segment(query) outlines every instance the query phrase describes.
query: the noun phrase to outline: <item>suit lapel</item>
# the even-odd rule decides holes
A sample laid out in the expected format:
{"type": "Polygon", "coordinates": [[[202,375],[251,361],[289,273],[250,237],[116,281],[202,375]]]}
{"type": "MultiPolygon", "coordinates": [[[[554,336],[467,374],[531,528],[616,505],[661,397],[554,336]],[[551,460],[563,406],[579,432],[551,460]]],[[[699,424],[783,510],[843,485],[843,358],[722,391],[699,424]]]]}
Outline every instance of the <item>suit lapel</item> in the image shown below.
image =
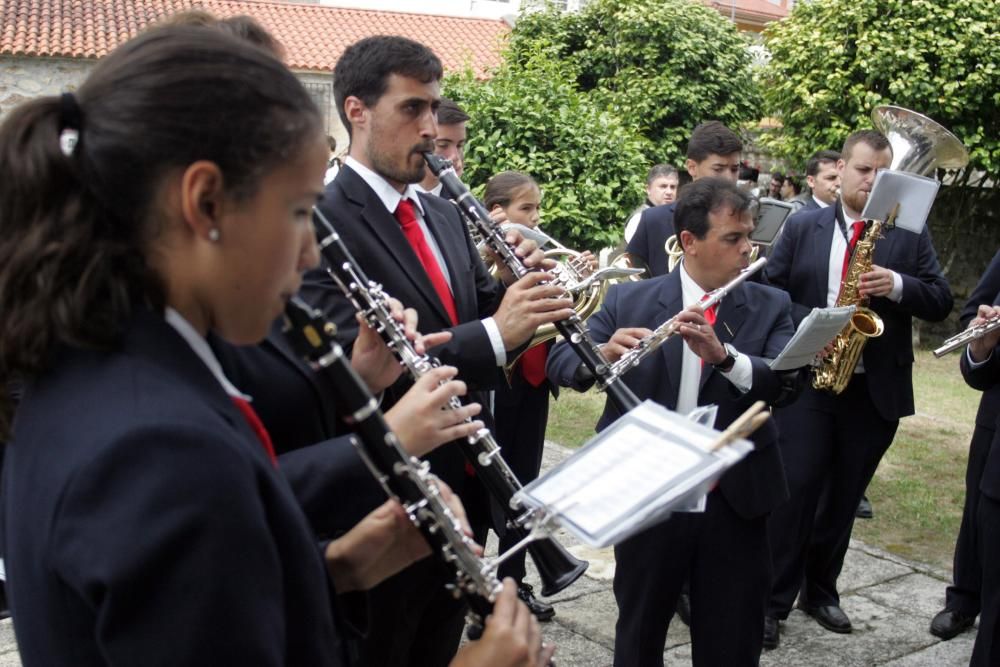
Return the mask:
{"type": "MultiPolygon", "coordinates": [[[[472,303],[473,299],[468,288],[472,286],[469,281],[463,281],[460,268],[468,265],[468,254],[464,234],[456,235],[436,209],[434,203],[446,203],[449,207],[454,205],[432,194],[420,195],[424,211],[424,219],[433,236],[444,259],[448,271],[452,294],[460,320],[475,319],[478,313],[478,306],[472,303]],[[469,307],[473,308],[471,312],[466,312],[469,307]]],[[[445,312],[442,304],[441,311],[445,312]]]]}
{"type": "MultiPolygon", "coordinates": [[[[676,405],[681,373],[682,355],[684,342],[678,334],[661,346],[659,353],[664,362],[667,376],[665,385],[668,389],[669,405],[676,405]]],[[[659,308],[654,327],[659,325],[678,313],[683,308],[682,290],[680,278],[680,272],[676,270],[668,274],[660,292],[658,302],[659,308]]]]}
{"type": "MultiPolygon", "coordinates": [[[[381,200],[356,172],[348,167],[341,170],[335,182],[341,187],[346,196],[360,208],[361,223],[367,225],[373,234],[385,248],[404,276],[410,281],[429,307],[434,310],[444,323],[450,323],[450,319],[422,264],[401,229],[397,220],[385,207],[381,200]]],[[[403,303],[408,307],[416,304],[403,303]]]]}
{"type": "Polygon", "coordinates": [[[840,214],[840,200],[838,199],[827,209],[833,209],[831,214],[821,216],[817,224],[817,232],[814,237],[813,257],[817,268],[813,273],[816,279],[815,287],[821,303],[825,305],[827,299],[829,263],[833,234],[839,233],[837,218],[840,214]]]}

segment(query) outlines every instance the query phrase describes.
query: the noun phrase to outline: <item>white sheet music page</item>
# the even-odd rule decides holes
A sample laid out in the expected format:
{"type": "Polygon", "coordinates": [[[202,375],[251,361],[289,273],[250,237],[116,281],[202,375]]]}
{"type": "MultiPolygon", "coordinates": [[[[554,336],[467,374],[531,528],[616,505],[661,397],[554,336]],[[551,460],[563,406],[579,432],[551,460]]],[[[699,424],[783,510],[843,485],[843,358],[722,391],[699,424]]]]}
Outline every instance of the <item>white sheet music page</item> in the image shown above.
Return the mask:
{"type": "Polygon", "coordinates": [[[855,311],[855,305],[826,308],[814,308],[801,322],[795,333],[786,346],[770,364],[771,370],[780,371],[792,370],[810,365],[816,356],[846,325],[855,311]]]}
{"type": "Polygon", "coordinates": [[[591,546],[602,547],[618,542],[654,521],[666,518],[673,507],[697,500],[691,494],[704,493],[713,480],[752,449],[750,441],[742,440],[711,454],[707,449],[717,439],[719,432],[694,422],[651,401],[646,401],[618,420],[567,460],[519,492],[514,498],[525,506],[535,508],[591,546]]]}
{"type": "Polygon", "coordinates": [[[914,233],[920,233],[925,225],[930,210],[940,186],[939,182],[934,179],[906,172],[884,169],[879,171],[873,184],[871,193],[862,212],[862,218],[886,221],[894,208],[899,205],[894,224],[898,227],[914,233]]]}

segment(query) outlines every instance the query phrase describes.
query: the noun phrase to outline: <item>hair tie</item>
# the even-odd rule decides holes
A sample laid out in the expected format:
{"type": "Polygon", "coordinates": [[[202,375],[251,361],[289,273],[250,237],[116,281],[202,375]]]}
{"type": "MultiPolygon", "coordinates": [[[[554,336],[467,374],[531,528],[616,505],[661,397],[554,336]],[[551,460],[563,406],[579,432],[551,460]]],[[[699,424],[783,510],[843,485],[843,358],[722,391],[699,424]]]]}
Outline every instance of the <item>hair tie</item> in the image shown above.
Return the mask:
{"type": "Polygon", "coordinates": [[[68,157],[72,156],[79,141],[79,137],[83,119],[82,111],[73,93],[66,92],[61,95],[60,102],[60,127],[59,144],[61,152],[68,157]]]}

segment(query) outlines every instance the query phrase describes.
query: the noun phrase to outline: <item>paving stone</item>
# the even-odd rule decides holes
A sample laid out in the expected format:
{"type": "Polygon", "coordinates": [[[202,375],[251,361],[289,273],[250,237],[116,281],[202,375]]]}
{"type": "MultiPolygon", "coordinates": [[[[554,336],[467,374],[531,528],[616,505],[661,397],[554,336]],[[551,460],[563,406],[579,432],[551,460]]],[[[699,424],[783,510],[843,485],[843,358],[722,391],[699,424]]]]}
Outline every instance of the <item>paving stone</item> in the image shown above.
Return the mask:
{"type": "Polygon", "coordinates": [[[863,551],[850,549],[845,559],[844,568],[838,581],[838,587],[841,595],[912,573],[913,569],[895,561],[877,557],[863,551]]]}
{"type": "Polygon", "coordinates": [[[970,661],[976,634],[975,630],[970,630],[948,641],[939,641],[928,633],[928,636],[936,642],[921,650],[882,664],[886,667],[966,667],[970,661]]]}
{"type": "Polygon", "coordinates": [[[896,609],[903,613],[914,615],[925,619],[928,626],[931,620],[943,607],[945,585],[938,579],[919,573],[914,573],[909,575],[871,586],[856,592],[869,598],[882,605],[896,609]]]}

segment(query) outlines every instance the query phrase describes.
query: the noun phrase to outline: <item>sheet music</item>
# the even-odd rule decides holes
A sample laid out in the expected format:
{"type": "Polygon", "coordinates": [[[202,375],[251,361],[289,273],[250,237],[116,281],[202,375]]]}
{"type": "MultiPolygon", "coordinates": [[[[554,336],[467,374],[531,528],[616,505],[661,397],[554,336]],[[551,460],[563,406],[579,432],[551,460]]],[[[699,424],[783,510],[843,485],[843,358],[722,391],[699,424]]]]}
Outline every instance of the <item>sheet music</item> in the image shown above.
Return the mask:
{"type": "Polygon", "coordinates": [[[814,308],[807,317],[803,319],[790,341],[777,357],[770,364],[771,369],[777,371],[791,370],[810,365],[816,356],[845,326],[855,311],[855,306],[826,308],[814,308]]]}
{"type": "Polygon", "coordinates": [[[707,448],[719,437],[717,431],[695,423],[657,404],[646,401],[610,426],[571,457],[517,494],[514,500],[546,512],[549,518],[592,546],[601,547],[616,543],[651,523],[665,518],[678,504],[693,505],[715,479],[752,449],[750,441],[741,440],[712,454],[707,448]]]}
{"type": "Polygon", "coordinates": [[[877,175],[866,205],[862,213],[862,218],[886,221],[898,202],[899,208],[894,222],[897,227],[915,233],[920,233],[924,226],[940,185],[935,179],[929,178],[906,172],[891,170],[880,170],[877,175]]]}

